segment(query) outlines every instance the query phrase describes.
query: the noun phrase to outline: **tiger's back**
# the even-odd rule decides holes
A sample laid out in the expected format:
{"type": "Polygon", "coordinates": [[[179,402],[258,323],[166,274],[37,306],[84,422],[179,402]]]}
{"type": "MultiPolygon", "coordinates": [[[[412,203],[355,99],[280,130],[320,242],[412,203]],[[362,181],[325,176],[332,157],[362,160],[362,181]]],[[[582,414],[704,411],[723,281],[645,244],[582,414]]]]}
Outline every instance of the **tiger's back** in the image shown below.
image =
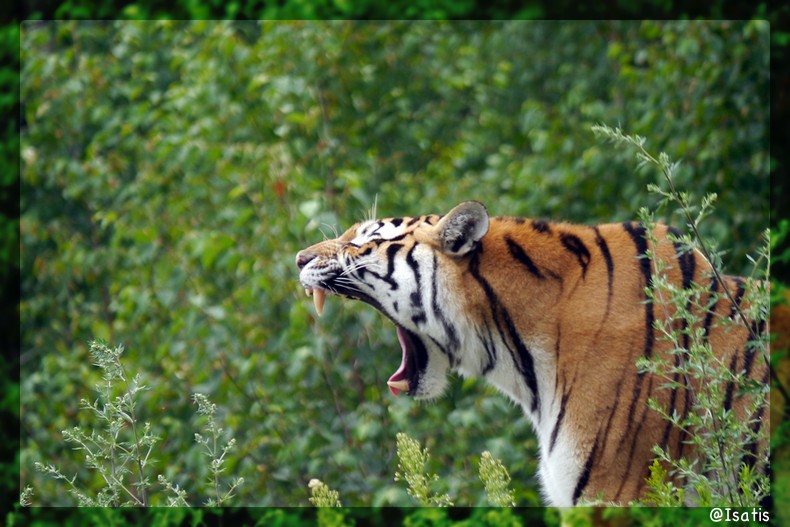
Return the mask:
{"type": "MultiPolygon", "coordinates": [[[[749,332],[745,325],[721,321],[736,318],[734,306],[719,294],[725,285],[740,302],[745,288],[740,278],[726,277],[722,285],[710,276],[710,266],[699,254],[668,238],[668,228],[660,225],[654,230],[657,246],[649,242],[645,228],[637,222],[590,227],[517,218],[490,218],[482,204],[466,201],[447,214],[373,221],[351,227],[342,237],[312,246],[297,255],[302,284],[317,298],[327,291],[367,301],[388,316],[396,325],[402,348],[402,363],[389,382],[394,394],[406,392],[420,399],[441,395],[450,369],[467,376],[483,377],[521,405],[535,427],[540,447],[539,475],[547,502],[558,507],[576,504],[583,499],[624,503],[642,497],[655,444],[669,449],[676,457],[693,455],[681,432],[648,407],[647,400],[654,397],[671,414],[689,412],[697,385],[677,373],[673,380],[681,386],[673,390],[663,389],[666,379],[636,370],[638,357],[663,357],[679,366],[682,355],[668,353],[675,345],[661,337],[655,323],[672,316],[676,307],[660,298],[648,303],[645,288],[651,285],[657,268],[644,254],[651,252],[661,263],[668,281],[688,290],[694,283],[705,285],[708,297],[690,301],[688,307],[699,311],[696,325],[722,362],[760,382],[767,382],[767,364],[745,345],[749,332]]],[[[745,414],[745,404],[733,390],[724,403],[745,414]]],[[[756,456],[763,445],[746,445],[756,456]]],[[[762,424],[766,416],[743,416],[762,424]]],[[[687,342],[689,328],[677,327],[687,342]]]]}

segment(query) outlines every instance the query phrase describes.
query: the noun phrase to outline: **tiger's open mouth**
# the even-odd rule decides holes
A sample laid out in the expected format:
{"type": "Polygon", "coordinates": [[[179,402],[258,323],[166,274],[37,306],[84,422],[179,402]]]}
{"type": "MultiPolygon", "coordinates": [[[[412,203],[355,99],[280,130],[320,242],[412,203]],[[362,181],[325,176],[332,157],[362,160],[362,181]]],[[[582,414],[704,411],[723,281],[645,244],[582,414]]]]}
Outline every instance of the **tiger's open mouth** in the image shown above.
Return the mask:
{"type": "MultiPolygon", "coordinates": [[[[419,381],[420,373],[427,362],[427,352],[421,340],[413,333],[402,327],[393,320],[396,326],[397,335],[402,351],[402,357],[400,365],[387,382],[390,391],[396,396],[403,392],[409,395],[413,395],[419,381]]],[[[326,294],[334,294],[348,298],[360,300],[370,304],[389,317],[381,308],[379,303],[369,296],[356,292],[352,293],[332,284],[332,291],[316,287],[305,287],[305,293],[312,298],[317,315],[322,316],[326,294]]]]}

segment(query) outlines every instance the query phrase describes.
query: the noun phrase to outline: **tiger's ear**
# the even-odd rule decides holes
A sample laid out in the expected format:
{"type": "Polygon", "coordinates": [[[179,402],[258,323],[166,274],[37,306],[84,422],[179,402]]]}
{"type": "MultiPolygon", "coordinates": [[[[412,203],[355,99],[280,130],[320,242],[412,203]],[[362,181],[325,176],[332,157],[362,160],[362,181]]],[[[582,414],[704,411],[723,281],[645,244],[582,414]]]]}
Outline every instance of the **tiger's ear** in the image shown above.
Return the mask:
{"type": "Polygon", "coordinates": [[[462,256],[473,250],[489,230],[489,216],[486,208],[482,203],[475,201],[465,201],[456,206],[440,220],[436,226],[437,241],[444,252],[452,256],[462,256]]]}

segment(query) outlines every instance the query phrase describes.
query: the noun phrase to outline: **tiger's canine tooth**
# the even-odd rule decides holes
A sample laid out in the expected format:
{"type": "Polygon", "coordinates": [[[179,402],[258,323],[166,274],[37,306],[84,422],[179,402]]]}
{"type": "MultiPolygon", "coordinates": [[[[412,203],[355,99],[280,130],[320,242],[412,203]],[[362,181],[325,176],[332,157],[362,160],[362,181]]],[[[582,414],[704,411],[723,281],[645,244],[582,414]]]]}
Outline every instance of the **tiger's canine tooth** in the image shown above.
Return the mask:
{"type": "Polygon", "coordinates": [[[313,300],[316,311],[319,317],[322,315],[324,303],[325,295],[325,291],[321,289],[315,288],[313,291],[313,300]]]}
{"type": "Polygon", "coordinates": [[[312,289],[308,288],[305,288],[304,291],[307,297],[311,296],[312,292],[312,289]]]}

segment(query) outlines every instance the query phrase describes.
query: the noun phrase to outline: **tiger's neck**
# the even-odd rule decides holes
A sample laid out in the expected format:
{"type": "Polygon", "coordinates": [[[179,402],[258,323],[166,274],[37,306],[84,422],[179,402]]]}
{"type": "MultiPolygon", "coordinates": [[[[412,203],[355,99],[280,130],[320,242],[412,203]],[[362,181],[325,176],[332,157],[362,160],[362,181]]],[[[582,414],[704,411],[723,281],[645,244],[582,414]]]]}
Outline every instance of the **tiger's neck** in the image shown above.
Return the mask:
{"type": "Polygon", "coordinates": [[[547,499],[554,505],[572,505],[574,487],[585,462],[578,454],[579,439],[562,426],[568,395],[566,386],[573,386],[573,379],[560,369],[560,347],[567,344],[568,339],[594,332],[594,324],[581,313],[570,316],[565,307],[568,297],[581,293],[587,286],[587,271],[590,264],[590,245],[594,246],[598,231],[591,228],[586,238],[552,231],[553,226],[542,222],[530,225],[511,220],[498,220],[491,223],[491,233],[470,261],[468,286],[479,290],[467,297],[485,299],[480,306],[467,306],[467,313],[478,313],[480,317],[469,331],[468,345],[459,370],[463,375],[483,377],[522,407],[532,423],[538,437],[541,453],[541,478],[547,499]]]}
{"type": "Polygon", "coordinates": [[[562,326],[561,306],[563,298],[573,291],[585,277],[590,255],[584,242],[574,235],[561,235],[564,244],[551,243],[551,237],[556,235],[549,224],[537,221],[536,226],[529,226],[520,220],[492,220],[489,234],[477,252],[470,259],[468,273],[471,278],[465,285],[478,291],[468,291],[466,297],[482,299],[481,305],[465,307],[465,312],[480,315],[472,324],[470,345],[460,370],[470,376],[482,376],[522,406],[539,431],[545,416],[551,415],[559,380],[557,365],[562,326]]]}

